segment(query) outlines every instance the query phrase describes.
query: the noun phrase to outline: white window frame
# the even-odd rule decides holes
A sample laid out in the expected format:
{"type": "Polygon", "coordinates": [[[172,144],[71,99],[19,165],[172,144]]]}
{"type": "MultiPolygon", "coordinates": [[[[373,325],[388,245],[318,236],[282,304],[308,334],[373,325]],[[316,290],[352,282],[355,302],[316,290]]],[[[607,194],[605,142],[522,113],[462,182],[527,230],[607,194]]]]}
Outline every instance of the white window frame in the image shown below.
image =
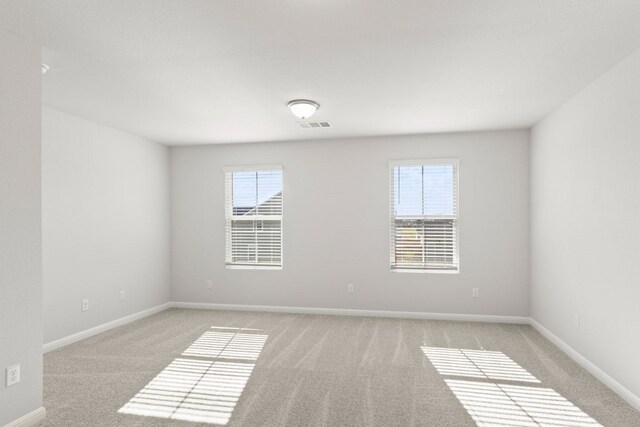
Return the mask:
{"type": "Polygon", "coordinates": [[[460,274],[460,258],[459,254],[460,242],[459,230],[460,220],[460,182],[459,178],[460,162],[458,158],[438,158],[436,159],[425,159],[393,160],[389,162],[389,224],[390,228],[389,236],[390,260],[389,258],[391,272],[406,273],[426,273],[449,274],[460,274]],[[455,222],[455,246],[454,255],[456,262],[456,268],[449,269],[437,268],[404,268],[395,266],[395,223],[396,217],[394,209],[394,168],[400,166],[442,165],[443,164],[455,166],[454,180],[455,178],[455,187],[454,202],[456,215],[450,216],[444,216],[440,217],[428,215],[419,215],[419,217],[434,219],[453,219],[455,222]]]}
{"type": "Polygon", "coordinates": [[[225,215],[225,266],[227,269],[242,270],[282,270],[284,265],[284,183],[285,175],[283,165],[274,164],[276,165],[256,165],[228,166],[223,168],[223,174],[225,189],[225,201],[224,205],[225,215]],[[232,213],[232,180],[228,178],[228,174],[236,172],[249,172],[280,170],[282,173],[282,206],[281,215],[258,215],[252,216],[251,220],[280,220],[280,265],[269,265],[233,263],[231,260],[231,246],[232,248],[230,223],[234,216],[232,213]]]}

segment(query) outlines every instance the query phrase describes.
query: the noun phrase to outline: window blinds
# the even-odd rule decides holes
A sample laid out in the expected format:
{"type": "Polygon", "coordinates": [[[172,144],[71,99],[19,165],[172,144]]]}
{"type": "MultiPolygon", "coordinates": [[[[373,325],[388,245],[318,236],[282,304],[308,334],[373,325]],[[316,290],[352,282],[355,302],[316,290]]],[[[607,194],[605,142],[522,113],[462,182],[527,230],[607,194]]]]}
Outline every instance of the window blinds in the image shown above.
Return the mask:
{"type": "Polygon", "coordinates": [[[250,169],[225,169],[226,198],[225,202],[226,234],[226,265],[278,267],[282,267],[282,225],[283,203],[283,176],[281,167],[267,167],[250,169]]]}
{"type": "Polygon", "coordinates": [[[450,270],[455,272],[458,268],[458,208],[457,204],[458,174],[458,162],[454,160],[444,160],[430,161],[396,162],[390,164],[391,252],[390,261],[392,269],[450,270]]]}

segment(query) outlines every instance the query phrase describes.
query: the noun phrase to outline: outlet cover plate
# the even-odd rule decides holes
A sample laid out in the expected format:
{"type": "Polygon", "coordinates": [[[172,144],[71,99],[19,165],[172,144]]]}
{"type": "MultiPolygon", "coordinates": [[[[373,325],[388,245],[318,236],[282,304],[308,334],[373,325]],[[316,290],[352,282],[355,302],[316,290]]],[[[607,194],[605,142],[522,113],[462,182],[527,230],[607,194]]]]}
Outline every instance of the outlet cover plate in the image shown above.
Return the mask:
{"type": "Polygon", "coordinates": [[[20,364],[19,364],[8,367],[6,370],[6,387],[9,387],[19,382],[20,382],[20,364]]]}

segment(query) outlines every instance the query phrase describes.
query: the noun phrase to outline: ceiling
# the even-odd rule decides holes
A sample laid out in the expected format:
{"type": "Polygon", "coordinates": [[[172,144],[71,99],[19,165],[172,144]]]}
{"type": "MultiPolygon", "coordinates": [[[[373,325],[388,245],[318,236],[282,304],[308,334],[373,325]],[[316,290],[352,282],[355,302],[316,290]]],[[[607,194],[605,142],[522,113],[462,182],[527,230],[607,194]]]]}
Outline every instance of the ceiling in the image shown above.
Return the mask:
{"type": "Polygon", "coordinates": [[[0,0],[0,27],[5,27],[43,46],[43,60],[52,67],[43,78],[44,105],[170,145],[306,139],[530,127],[640,46],[640,1],[636,0],[175,0],[152,1],[132,0],[0,0]],[[312,120],[331,121],[332,128],[302,129],[287,108],[288,100],[309,97],[322,105],[312,120]]]}

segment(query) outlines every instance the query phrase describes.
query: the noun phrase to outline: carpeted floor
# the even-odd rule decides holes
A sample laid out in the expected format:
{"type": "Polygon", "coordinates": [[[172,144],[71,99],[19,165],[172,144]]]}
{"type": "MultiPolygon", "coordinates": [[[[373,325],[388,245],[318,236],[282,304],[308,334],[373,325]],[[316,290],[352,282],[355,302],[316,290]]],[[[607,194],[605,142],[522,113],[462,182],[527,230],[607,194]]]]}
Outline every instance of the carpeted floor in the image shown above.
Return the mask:
{"type": "Polygon", "coordinates": [[[47,418],[40,426],[194,426],[203,425],[258,426],[419,426],[528,425],[584,426],[601,424],[607,426],[640,426],[640,414],[529,326],[439,321],[176,309],[171,309],[44,355],[44,396],[47,418]]]}

